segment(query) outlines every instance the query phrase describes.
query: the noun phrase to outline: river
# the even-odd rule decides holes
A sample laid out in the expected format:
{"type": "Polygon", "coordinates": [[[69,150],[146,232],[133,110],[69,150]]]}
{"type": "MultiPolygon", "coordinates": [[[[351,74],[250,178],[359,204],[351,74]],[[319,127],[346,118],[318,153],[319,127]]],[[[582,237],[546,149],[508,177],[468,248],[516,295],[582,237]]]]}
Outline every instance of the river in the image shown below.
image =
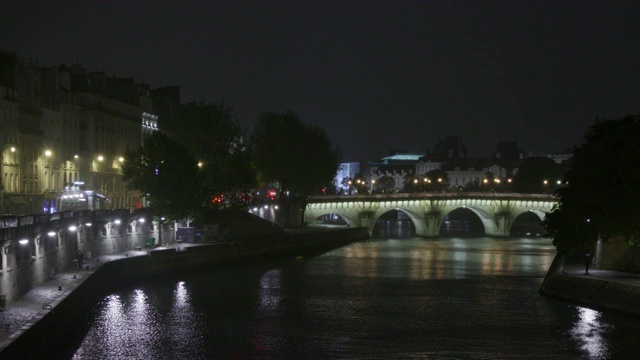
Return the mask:
{"type": "Polygon", "coordinates": [[[624,359],[636,357],[640,335],[640,320],[618,314],[597,311],[540,296],[538,290],[555,253],[550,240],[542,238],[459,238],[425,239],[413,237],[401,239],[373,239],[349,245],[315,257],[249,264],[181,277],[164,279],[109,294],[89,313],[86,326],[79,326],[67,355],[74,359],[334,359],[417,359],[515,359],[530,358],[553,359],[624,359]]]}

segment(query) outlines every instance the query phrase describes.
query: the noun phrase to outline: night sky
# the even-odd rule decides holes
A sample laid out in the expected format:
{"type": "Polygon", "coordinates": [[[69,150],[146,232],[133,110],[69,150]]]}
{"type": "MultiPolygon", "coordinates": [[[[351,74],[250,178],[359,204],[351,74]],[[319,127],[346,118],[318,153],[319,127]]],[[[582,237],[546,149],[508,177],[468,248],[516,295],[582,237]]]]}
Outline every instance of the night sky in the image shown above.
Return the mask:
{"type": "Polygon", "coordinates": [[[109,75],[131,77],[155,87],[180,85],[183,103],[197,99],[232,104],[244,127],[249,131],[261,111],[295,111],[304,122],[324,127],[343,152],[345,161],[367,161],[386,156],[390,149],[404,149],[421,154],[446,135],[459,135],[473,157],[490,156],[498,141],[516,141],[526,152],[543,153],[562,151],[580,142],[587,127],[599,118],[612,118],[640,112],[640,1],[305,1],[0,1],[0,48],[17,54],[21,58],[33,57],[44,66],[79,63],[91,71],[103,70],[109,75]]]}

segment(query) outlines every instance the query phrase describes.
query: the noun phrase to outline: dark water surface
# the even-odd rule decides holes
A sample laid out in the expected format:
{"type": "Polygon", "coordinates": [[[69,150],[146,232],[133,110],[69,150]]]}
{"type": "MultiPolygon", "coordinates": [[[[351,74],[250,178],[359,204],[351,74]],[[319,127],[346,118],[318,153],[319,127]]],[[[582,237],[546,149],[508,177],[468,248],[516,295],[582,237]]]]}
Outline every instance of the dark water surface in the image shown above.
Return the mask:
{"type": "Polygon", "coordinates": [[[366,359],[402,358],[407,359],[514,359],[529,358],[552,359],[636,359],[640,335],[640,322],[637,318],[591,310],[540,296],[537,292],[556,251],[547,239],[498,239],[486,238],[429,240],[418,238],[399,239],[376,239],[350,245],[316,257],[242,266],[173,279],[167,279],[111,294],[102,300],[91,315],[88,331],[77,349],[70,349],[74,359],[366,359]]]}

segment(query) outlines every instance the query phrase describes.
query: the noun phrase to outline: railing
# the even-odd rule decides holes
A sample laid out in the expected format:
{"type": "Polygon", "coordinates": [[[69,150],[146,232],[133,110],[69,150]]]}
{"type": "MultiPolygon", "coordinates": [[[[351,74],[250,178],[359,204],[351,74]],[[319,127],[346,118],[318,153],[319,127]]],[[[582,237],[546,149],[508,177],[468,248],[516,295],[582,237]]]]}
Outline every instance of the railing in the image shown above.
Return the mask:
{"type": "Polygon", "coordinates": [[[310,196],[306,199],[308,203],[337,202],[362,201],[402,200],[411,199],[466,199],[471,198],[494,199],[510,199],[546,201],[556,201],[555,197],[551,194],[506,193],[490,192],[448,192],[444,193],[401,193],[391,194],[337,195],[326,195],[310,196]]]}
{"type": "Polygon", "coordinates": [[[147,209],[143,208],[132,212],[128,209],[112,209],[65,211],[49,214],[41,214],[14,216],[12,215],[0,217],[0,240],[5,241],[13,239],[18,235],[34,234],[51,230],[55,228],[67,227],[73,225],[77,226],[85,224],[88,222],[94,223],[109,222],[117,219],[123,222],[131,221],[141,217],[145,217],[150,219],[151,215],[147,209]]]}

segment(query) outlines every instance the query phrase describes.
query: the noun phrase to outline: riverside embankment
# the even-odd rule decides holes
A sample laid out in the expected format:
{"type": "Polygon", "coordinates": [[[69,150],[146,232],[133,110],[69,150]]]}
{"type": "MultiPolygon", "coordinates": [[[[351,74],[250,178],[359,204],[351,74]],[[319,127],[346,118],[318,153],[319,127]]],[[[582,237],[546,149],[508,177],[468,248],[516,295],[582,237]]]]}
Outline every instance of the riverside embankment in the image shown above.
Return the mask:
{"type": "Polygon", "coordinates": [[[65,346],[68,340],[65,330],[77,326],[78,322],[101,298],[108,291],[159,277],[229,265],[234,263],[279,257],[307,256],[327,251],[353,242],[368,239],[367,228],[292,231],[281,234],[232,242],[208,244],[180,244],[143,251],[134,250],[92,258],[82,269],[60,273],[53,279],[38,286],[7,306],[6,310],[0,315],[0,359],[35,359],[55,357],[65,346]]]}
{"type": "Polygon", "coordinates": [[[605,310],[610,310],[640,316],[640,275],[633,273],[594,269],[589,269],[589,274],[586,274],[584,266],[579,259],[573,259],[557,254],[540,288],[540,294],[567,301],[591,308],[605,310]]]}

